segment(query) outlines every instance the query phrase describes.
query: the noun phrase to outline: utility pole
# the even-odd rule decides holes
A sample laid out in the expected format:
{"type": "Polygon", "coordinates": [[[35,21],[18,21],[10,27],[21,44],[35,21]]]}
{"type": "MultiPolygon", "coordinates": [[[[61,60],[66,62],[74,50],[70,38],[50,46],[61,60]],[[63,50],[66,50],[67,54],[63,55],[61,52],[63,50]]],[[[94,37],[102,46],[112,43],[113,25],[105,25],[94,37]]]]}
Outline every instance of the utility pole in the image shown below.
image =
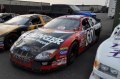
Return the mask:
{"type": "Polygon", "coordinates": [[[117,0],[115,13],[114,23],[113,28],[113,30],[115,26],[116,27],[119,23],[120,25],[120,0],[117,0]]]}

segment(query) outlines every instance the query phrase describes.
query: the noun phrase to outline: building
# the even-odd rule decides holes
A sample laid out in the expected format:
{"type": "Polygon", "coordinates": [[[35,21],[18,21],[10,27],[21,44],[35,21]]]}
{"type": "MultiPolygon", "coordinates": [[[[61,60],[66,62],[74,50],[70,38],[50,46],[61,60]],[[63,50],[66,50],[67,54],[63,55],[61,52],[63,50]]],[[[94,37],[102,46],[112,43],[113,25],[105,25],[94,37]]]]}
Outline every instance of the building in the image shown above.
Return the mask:
{"type": "Polygon", "coordinates": [[[80,9],[82,11],[88,11],[99,12],[102,8],[104,6],[98,5],[77,5],[80,9]]]}
{"type": "Polygon", "coordinates": [[[41,10],[45,11],[46,9],[47,11],[50,6],[50,3],[39,2],[35,2],[21,1],[17,1],[13,0],[15,1],[11,0],[0,0],[0,5],[1,9],[0,12],[4,11],[2,12],[16,13],[23,14],[28,13],[34,11],[41,10]]]}

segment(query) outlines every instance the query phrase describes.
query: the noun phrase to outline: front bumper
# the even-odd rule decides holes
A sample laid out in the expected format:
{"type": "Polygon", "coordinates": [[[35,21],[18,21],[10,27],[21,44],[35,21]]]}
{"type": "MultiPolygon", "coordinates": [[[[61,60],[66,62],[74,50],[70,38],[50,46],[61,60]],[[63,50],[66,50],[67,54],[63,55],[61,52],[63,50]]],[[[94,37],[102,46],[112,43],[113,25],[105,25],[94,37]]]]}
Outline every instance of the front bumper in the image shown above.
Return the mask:
{"type": "Polygon", "coordinates": [[[36,71],[34,72],[39,71],[37,72],[42,71],[48,71],[53,70],[61,66],[66,65],[65,63],[63,64],[57,64],[59,63],[55,61],[57,60],[52,59],[54,60],[48,61],[37,61],[32,59],[28,61],[22,60],[24,59],[19,59],[15,57],[11,54],[10,55],[10,59],[13,64],[22,68],[25,69],[32,71],[36,71]]]}
{"type": "Polygon", "coordinates": [[[94,68],[91,74],[89,79],[120,79],[120,78],[116,78],[114,77],[104,73],[100,71],[95,68],[94,68]]]}

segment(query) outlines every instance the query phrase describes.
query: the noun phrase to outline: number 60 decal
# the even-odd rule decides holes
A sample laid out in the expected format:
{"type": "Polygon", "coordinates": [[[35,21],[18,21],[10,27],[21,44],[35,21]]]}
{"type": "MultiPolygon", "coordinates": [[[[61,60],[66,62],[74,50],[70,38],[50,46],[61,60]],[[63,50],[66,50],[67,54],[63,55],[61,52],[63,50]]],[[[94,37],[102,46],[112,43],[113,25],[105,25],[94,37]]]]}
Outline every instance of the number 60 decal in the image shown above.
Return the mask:
{"type": "Polygon", "coordinates": [[[86,46],[92,42],[93,41],[94,33],[94,29],[92,28],[88,30],[87,31],[86,43],[86,46]]]}

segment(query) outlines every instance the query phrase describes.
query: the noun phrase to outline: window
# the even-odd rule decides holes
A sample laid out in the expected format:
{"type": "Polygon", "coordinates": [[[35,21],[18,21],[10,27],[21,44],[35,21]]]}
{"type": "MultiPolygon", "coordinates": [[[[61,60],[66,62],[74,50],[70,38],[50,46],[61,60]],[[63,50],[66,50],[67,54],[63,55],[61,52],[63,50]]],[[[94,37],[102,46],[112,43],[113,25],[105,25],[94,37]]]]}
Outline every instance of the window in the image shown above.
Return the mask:
{"type": "Polygon", "coordinates": [[[97,23],[96,20],[90,17],[89,20],[90,25],[93,26],[97,23]]]}
{"type": "Polygon", "coordinates": [[[87,18],[85,18],[85,20],[84,18],[82,22],[83,30],[88,30],[86,29],[90,28],[90,25],[87,18]]]}
{"type": "Polygon", "coordinates": [[[52,19],[50,17],[46,16],[42,16],[45,22],[48,22],[52,19]]]}
{"type": "Polygon", "coordinates": [[[48,23],[43,27],[47,28],[52,29],[67,30],[74,30],[75,28],[79,28],[80,24],[80,21],[78,19],[66,18],[58,18],[54,19],[48,23]]]}
{"type": "Polygon", "coordinates": [[[39,24],[41,24],[41,22],[39,18],[40,17],[33,17],[30,22],[34,25],[39,24]]]}

